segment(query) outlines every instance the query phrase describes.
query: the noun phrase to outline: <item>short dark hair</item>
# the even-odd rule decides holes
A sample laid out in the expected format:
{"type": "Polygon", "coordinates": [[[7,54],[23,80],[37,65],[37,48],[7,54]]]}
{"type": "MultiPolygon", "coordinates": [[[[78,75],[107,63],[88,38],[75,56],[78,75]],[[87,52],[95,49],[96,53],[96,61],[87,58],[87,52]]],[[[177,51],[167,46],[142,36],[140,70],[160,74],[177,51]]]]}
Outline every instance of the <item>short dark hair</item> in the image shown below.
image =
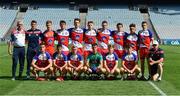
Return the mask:
{"type": "Polygon", "coordinates": [[[102,24],[105,23],[109,24],[108,23],[108,22],[104,20],[103,22],[102,20],[102,24]]]}
{"type": "Polygon", "coordinates": [[[66,21],[62,20],[61,19],[60,24],[65,23],[66,25],[66,21]]]}
{"type": "Polygon", "coordinates": [[[57,48],[61,47],[62,49],[62,44],[59,44],[55,47],[57,48]]]}
{"type": "Polygon", "coordinates": [[[128,26],[130,27],[135,27],[137,26],[133,23],[128,26]]]}
{"type": "Polygon", "coordinates": [[[95,23],[92,21],[88,21],[88,25],[90,23],[95,23]]]}
{"type": "Polygon", "coordinates": [[[149,24],[145,21],[144,21],[140,24],[146,24],[144,23],[149,24]]]}
{"type": "Polygon", "coordinates": [[[47,20],[46,23],[47,24],[51,23],[52,25],[52,21],[51,20],[47,20]]]}
{"type": "Polygon", "coordinates": [[[40,45],[41,46],[42,45],[46,45],[46,43],[45,42],[41,42],[40,45]]]}
{"type": "Polygon", "coordinates": [[[75,18],[74,21],[78,21],[80,22],[82,21],[78,18],[75,18]]]}
{"type": "Polygon", "coordinates": [[[123,27],[123,24],[121,23],[117,23],[116,27],[117,26],[122,25],[123,27]]]}
{"type": "Polygon", "coordinates": [[[93,46],[91,47],[98,46],[98,45],[99,44],[95,43],[91,45],[93,46]]]}
{"type": "Polygon", "coordinates": [[[32,19],[31,23],[37,23],[37,21],[33,20],[32,19]]]}
{"type": "Polygon", "coordinates": [[[114,45],[110,44],[109,43],[108,48],[114,48],[114,45]]]}

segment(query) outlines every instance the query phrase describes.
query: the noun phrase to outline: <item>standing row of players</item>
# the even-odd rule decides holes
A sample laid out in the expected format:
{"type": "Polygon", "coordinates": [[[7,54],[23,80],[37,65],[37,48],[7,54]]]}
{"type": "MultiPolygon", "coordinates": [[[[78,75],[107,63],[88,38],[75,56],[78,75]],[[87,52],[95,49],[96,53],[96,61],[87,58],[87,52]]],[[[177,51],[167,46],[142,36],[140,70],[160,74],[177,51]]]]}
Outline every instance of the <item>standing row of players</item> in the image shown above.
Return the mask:
{"type": "MultiPolygon", "coordinates": [[[[69,46],[74,46],[75,49],[77,49],[77,53],[84,59],[84,64],[87,64],[88,59],[87,57],[91,55],[93,49],[92,45],[96,45],[96,42],[98,42],[97,50],[99,54],[106,58],[106,55],[111,51],[108,48],[110,37],[110,36],[114,39],[114,43],[113,48],[111,45],[111,47],[116,55],[111,55],[107,57],[108,61],[110,61],[110,65],[112,63],[111,60],[114,59],[114,60],[119,58],[123,60],[124,54],[127,54],[125,50],[125,48],[131,49],[133,54],[135,54],[127,58],[130,62],[134,60],[136,63],[138,60],[138,50],[139,50],[141,65],[141,72],[142,74],[141,79],[145,79],[144,74],[144,63],[146,58],[148,62],[148,67],[151,67],[150,66],[149,61],[149,55],[150,43],[153,39],[152,33],[149,29],[148,31],[148,26],[147,22],[142,22],[142,27],[143,29],[138,32],[138,34],[134,33],[136,32],[136,26],[135,24],[131,24],[129,25],[130,31],[129,33],[123,31],[123,23],[119,23],[116,25],[117,29],[117,30],[112,31],[108,29],[108,22],[103,20],[102,24],[102,28],[95,30],[93,27],[94,24],[93,21],[89,21],[87,25],[88,29],[81,29],[80,26],[80,19],[76,18],[75,20],[74,18],[74,28],[66,29],[66,22],[64,21],[60,21],[60,27],[61,28],[56,31],[52,30],[52,21],[47,21],[46,24],[47,29],[43,34],[40,30],[36,28],[37,24],[37,22],[33,20],[31,23],[31,29],[26,31],[23,29],[23,25],[22,22],[18,22],[18,28],[12,32],[12,36],[11,34],[12,39],[10,44],[8,45],[14,45],[13,56],[13,64],[12,71],[13,79],[15,79],[15,72],[18,58],[22,59],[19,59],[20,65],[20,70],[19,75],[21,78],[24,64],[24,60],[23,53],[24,49],[25,43],[25,39],[28,43],[27,58],[27,77],[31,76],[30,75],[30,69],[32,61],[36,58],[35,54],[38,54],[39,48],[39,44],[43,41],[46,48],[46,52],[50,54],[51,58],[55,52],[54,43],[56,39],[61,47],[61,51],[66,57],[70,53],[69,46]],[[69,39],[71,39],[73,44],[69,44],[69,39]],[[22,48],[21,50],[18,48],[22,48]]],[[[74,57],[71,58],[78,60],[79,56],[78,55],[74,57]]],[[[132,73],[129,68],[128,70],[125,68],[129,73],[132,73]]],[[[40,56],[35,59],[40,58],[42,58],[41,54],[40,56]]],[[[83,69],[89,69],[87,67],[83,67],[83,69]]],[[[150,69],[150,68],[149,69],[149,74],[151,74],[150,69]]],[[[9,51],[10,55],[13,52],[9,51]]],[[[75,64],[79,62],[74,62],[75,64]]],[[[70,72],[76,72],[74,71],[70,70],[72,71],[70,72]]],[[[160,78],[161,76],[163,74],[160,74],[160,78]]],[[[11,49],[11,46],[8,48],[11,49]]],[[[68,65],[72,67],[74,66],[68,65]]],[[[38,66],[34,66],[32,67],[36,67],[38,66]]],[[[160,61],[163,62],[163,60],[160,61]]],[[[94,70],[93,67],[92,70],[94,70]]],[[[52,72],[55,73],[55,71],[52,72]]],[[[94,66],[96,65],[95,63],[94,66]]]]}

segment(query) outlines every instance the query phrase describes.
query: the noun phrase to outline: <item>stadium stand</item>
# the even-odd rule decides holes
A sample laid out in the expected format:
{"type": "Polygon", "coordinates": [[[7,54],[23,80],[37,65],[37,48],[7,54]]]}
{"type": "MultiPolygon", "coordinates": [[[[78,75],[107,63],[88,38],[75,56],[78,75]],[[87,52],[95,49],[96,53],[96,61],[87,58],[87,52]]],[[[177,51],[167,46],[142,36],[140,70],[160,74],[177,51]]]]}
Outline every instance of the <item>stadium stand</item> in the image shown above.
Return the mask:
{"type": "Polygon", "coordinates": [[[71,10],[69,10],[68,6],[64,5],[58,6],[52,6],[42,5],[36,10],[27,10],[26,14],[24,18],[24,20],[25,28],[28,29],[30,28],[30,24],[31,20],[36,20],[38,23],[38,28],[42,30],[43,31],[44,31],[46,27],[45,26],[45,22],[48,20],[52,20],[53,24],[53,29],[55,29],[55,30],[59,28],[59,22],[60,20],[64,20],[66,21],[68,26],[66,27],[72,27],[73,25],[73,19],[75,18],[79,18],[79,11],[71,10]]]}
{"type": "Polygon", "coordinates": [[[100,28],[101,27],[101,23],[104,19],[105,20],[109,22],[109,27],[110,29],[114,29],[116,28],[116,24],[120,22],[124,24],[125,31],[129,31],[129,27],[128,29],[129,24],[133,23],[137,24],[137,30],[139,30],[141,26],[140,25],[143,20],[143,17],[139,11],[130,11],[128,7],[128,6],[100,6],[101,5],[97,6],[97,9],[99,10],[94,10],[90,11],[92,10],[89,11],[87,16],[87,20],[91,20],[95,22],[95,26],[96,28],[100,28]]]}
{"type": "Polygon", "coordinates": [[[161,39],[179,39],[179,36],[180,34],[178,30],[179,30],[180,20],[180,14],[176,14],[176,13],[180,13],[180,12],[178,8],[180,8],[180,7],[169,7],[164,8],[162,7],[164,6],[160,7],[158,12],[154,12],[150,11],[149,14],[150,12],[150,17],[153,24],[155,28],[161,39]],[[172,9],[174,8],[174,10],[172,9]],[[176,9],[177,9],[178,9],[177,11],[176,9]]]}
{"type": "Polygon", "coordinates": [[[0,15],[1,13],[0,18],[0,29],[1,27],[0,34],[0,38],[4,38],[3,37],[9,29],[11,26],[16,16],[17,12],[17,10],[5,9],[0,8],[0,15]]]}
{"type": "Polygon", "coordinates": [[[180,26],[179,28],[180,22],[180,7],[176,6],[159,6],[157,11],[156,12],[152,11],[149,12],[152,23],[156,31],[160,38],[163,42],[164,44],[168,44],[175,45],[179,44],[180,40],[180,34],[179,30],[180,26]]]}
{"type": "Polygon", "coordinates": [[[180,7],[178,6],[164,6],[160,5],[162,6],[158,6],[158,12],[164,14],[170,14],[171,15],[176,14],[180,14],[180,7]]]}

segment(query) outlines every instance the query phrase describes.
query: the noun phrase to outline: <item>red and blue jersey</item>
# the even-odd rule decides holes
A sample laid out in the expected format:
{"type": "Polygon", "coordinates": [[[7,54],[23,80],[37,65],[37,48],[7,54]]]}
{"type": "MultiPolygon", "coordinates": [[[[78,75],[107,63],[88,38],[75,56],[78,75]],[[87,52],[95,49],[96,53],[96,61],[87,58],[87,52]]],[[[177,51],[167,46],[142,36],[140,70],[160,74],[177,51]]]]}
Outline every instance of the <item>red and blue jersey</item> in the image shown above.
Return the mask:
{"type": "Polygon", "coordinates": [[[43,34],[42,42],[43,41],[44,41],[46,45],[46,46],[50,46],[54,47],[55,35],[55,31],[51,30],[53,31],[50,31],[46,30],[43,34]]]}
{"type": "Polygon", "coordinates": [[[112,36],[114,40],[114,46],[115,50],[123,50],[125,45],[125,42],[128,35],[128,33],[124,32],[113,31],[113,35],[112,36]]]}
{"type": "Polygon", "coordinates": [[[123,61],[125,61],[124,65],[129,69],[130,69],[130,70],[134,68],[138,59],[137,55],[133,53],[129,54],[125,53],[122,58],[123,61]]]}
{"type": "Polygon", "coordinates": [[[57,53],[59,52],[55,52],[53,55],[53,60],[57,63],[55,64],[61,67],[64,65],[67,60],[67,56],[64,54],[63,53],[59,54],[57,53]]]}
{"type": "Polygon", "coordinates": [[[26,31],[26,39],[28,42],[28,47],[34,48],[39,47],[39,45],[41,41],[42,35],[43,35],[41,30],[40,29],[36,29],[32,30],[34,29],[30,29],[26,31]]]}
{"type": "Polygon", "coordinates": [[[118,57],[115,53],[111,54],[108,53],[104,58],[105,62],[106,60],[107,67],[113,69],[115,66],[117,60],[118,62],[118,57]]]}
{"type": "Polygon", "coordinates": [[[69,43],[69,31],[67,30],[58,29],[56,32],[56,33],[55,37],[58,42],[58,44],[62,44],[62,51],[69,51],[68,47],[69,43]]]}
{"type": "Polygon", "coordinates": [[[72,28],[68,29],[70,33],[70,37],[72,40],[72,45],[78,47],[78,48],[82,48],[83,46],[82,47],[83,38],[84,30],[80,28],[74,29],[76,28],[72,28]]]}
{"type": "Polygon", "coordinates": [[[97,35],[98,43],[101,48],[106,49],[108,48],[109,40],[112,33],[111,30],[107,29],[103,30],[104,29],[98,29],[97,35]]]}
{"type": "Polygon", "coordinates": [[[85,42],[84,46],[84,50],[87,51],[92,51],[92,44],[96,43],[96,37],[97,33],[96,35],[96,30],[85,30],[84,35],[84,42],[85,42]]]}
{"type": "Polygon", "coordinates": [[[135,33],[131,34],[129,34],[127,35],[126,44],[127,45],[131,46],[133,49],[137,51],[138,49],[138,41],[139,39],[137,34],[135,33]]]}
{"type": "Polygon", "coordinates": [[[153,36],[152,37],[152,32],[149,30],[141,30],[138,32],[139,44],[140,48],[145,47],[149,49],[150,48],[150,44],[152,40],[153,36]]]}
{"type": "Polygon", "coordinates": [[[47,60],[51,60],[51,57],[49,53],[47,52],[44,53],[40,52],[36,54],[33,59],[34,60],[36,61],[36,65],[40,66],[41,67],[45,67],[49,65],[49,61],[47,60]]]}
{"type": "Polygon", "coordinates": [[[70,61],[70,62],[73,66],[77,67],[81,64],[80,63],[83,59],[81,55],[79,54],[77,54],[69,53],[68,57],[68,61],[70,61]]]}

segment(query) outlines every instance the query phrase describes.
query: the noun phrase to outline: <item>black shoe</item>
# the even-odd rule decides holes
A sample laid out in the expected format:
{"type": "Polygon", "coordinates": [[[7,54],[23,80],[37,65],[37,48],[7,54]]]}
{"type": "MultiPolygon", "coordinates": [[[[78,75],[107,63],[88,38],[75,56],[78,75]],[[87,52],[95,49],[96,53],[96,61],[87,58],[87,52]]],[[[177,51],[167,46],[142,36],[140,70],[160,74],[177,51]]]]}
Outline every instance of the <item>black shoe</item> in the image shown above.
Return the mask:
{"type": "Polygon", "coordinates": [[[147,80],[150,80],[151,78],[151,76],[149,75],[147,80]]]}
{"type": "Polygon", "coordinates": [[[143,81],[144,81],[148,80],[143,76],[142,75],[139,79],[143,81]]]}

